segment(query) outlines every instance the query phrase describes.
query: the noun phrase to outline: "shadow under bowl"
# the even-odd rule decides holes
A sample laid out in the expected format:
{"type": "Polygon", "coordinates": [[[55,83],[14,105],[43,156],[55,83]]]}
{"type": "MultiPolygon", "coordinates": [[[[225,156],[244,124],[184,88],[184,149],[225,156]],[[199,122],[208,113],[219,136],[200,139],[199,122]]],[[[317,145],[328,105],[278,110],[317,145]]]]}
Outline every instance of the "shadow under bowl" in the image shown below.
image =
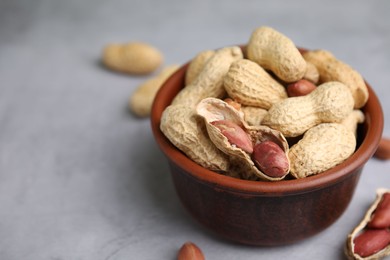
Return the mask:
{"type": "Polygon", "coordinates": [[[380,103],[371,86],[366,83],[369,91],[369,100],[362,109],[365,115],[365,122],[358,128],[358,145],[355,153],[344,162],[322,173],[302,179],[285,180],[274,182],[242,180],[222,175],[204,168],[194,162],[174,146],[169,141],[160,130],[160,121],[162,113],[171,102],[177,93],[183,88],[185,76],[188,65],[187,63],[171,76],[160,89],[155,98],[151,116],[151,125],[155,139],[168,160],[173,181],[177,194],[183,205],[193,217],[204,226],[218,235],[228,240],[249,245],[266,246],[284,245],[299,241],[317,234],[331,225],[343,214],[351,200],[365,163],[372,157],[382,136],[383,124],[383,114],[380,103]]]}

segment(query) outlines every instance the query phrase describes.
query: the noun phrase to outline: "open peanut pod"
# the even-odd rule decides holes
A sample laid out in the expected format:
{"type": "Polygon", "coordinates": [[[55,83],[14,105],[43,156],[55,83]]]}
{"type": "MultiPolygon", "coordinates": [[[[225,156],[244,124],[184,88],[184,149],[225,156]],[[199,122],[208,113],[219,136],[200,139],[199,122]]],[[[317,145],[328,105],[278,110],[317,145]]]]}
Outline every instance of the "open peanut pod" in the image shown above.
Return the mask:
{"type": "Polygon", "coordinates": [[[288,144],[284,136],[278,131],[265,126],[250,126],[243,120],[243,114],[238,111],[232,106],[220,99],[214,98],[204,98],[197,106],[197,114],[204,118],[207,131],[211,140],[215,145],[219,149],[230,157],[232,165],[230,171],[240,171],[239,175],[243,176],[246,179],[254,179],[259,178],[263,180],[275,181],[283,179],[289,173],[290,167],[288,156],[288,144]]]}
{"type": "Polygon", "coordinates": [[[380,259],[390,254],[390,227],[389,223],[390,219],[389,217],[390,211],[390,190],[382,188],[377,190],[376,198],[364,216],[363,220],[354,228],[352,232],[348,235],[345,248],[345,253],[348,259],[369,260],[380,259]]]}

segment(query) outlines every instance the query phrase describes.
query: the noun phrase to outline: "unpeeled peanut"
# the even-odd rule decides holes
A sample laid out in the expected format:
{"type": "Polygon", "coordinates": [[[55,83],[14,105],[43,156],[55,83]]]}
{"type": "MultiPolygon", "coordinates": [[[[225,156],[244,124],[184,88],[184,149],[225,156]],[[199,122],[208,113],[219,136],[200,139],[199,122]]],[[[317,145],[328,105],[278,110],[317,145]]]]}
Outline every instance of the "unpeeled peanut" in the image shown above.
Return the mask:
{"type": "Polygon", "coordinates": [[[199,53],[190,61],[186,72],[185,81],[185,86],[191,84],[200,73],[203,69],[208,60],[215,54],[215,50],[206,50],[199,53]]]}
{"type": "Polygon", "coordinates": [[[290,174],[297,178],[302,178],[323,172],[341,163],[351,156],[354,152],[356,147],[356,139],[353,133],[344,126],[344,125],[336,123],[323,123],[309,129],[303,136],[303,138],[290,148],[288,155],[290,162],[290,174]]]}
{"type": "Polygon", "coordinates": [[[150,73],[154,71],[162,64],[163,60],[163,56],[161,52],[156,48],[147,43],[139,42],[131,42],[124,44],[110,44],[105,47],[103,51],[103,56],[102,61],[104,65],[113,70],[133,74],[146,74],[150,73]]]}
{"type": "Polygon", "coordinates": [[[313,83],[313,84],[317,84],[319,81],[319,72],[315,65],[311,63],[306,61],[307,67],[306,71],[303,77],[303,79],[305,79],[313,83]]]}
{"type": "Polygon", "coordinates": [[[382,160],[389,160],[390,158],[390,139],[385,137],[382,137],[382,139],[380,141],[376,151],[374,154],[375,157],[382,160]]]}
{"type": "Polygon", "coordinates": [[[261,123],[281,132],[287,137],[292,137],[299,136],[312,127],[321,123],[327,123],[340,122],[352,112],[354,102],[350,91],[345,85],[339,82],[329,82],[322,84],[309,94],[304,96],[287,98],[273,105],[263,119],[261,123]]]}
{"type": "Polygon", "coordinates": [[[247,45],[247,55],[249,59],[257,63],[265,69],[274,72],[277,77],[286,82],[294,82],[302,78],[307,70],[306,63],[301,54],[294,44],[288,37],[269,27],[263,26],[254,30],[247,45]]]}
{"type": "Polygon", "coordinates": [[[165,68],[156,76],[146,81],[139,86],[132,94],[129,99],[129,103],[128,104],[131,111],[136,115],[140,117],[146,117],[150,115],[151,110],[153,101],[158,91],[164,82],[178,69],[179,65],[172,65],[165,68]]]}
{"type": "Polygon", "coordinates": [[[357,136],[357,133],[358,125],[364,122],[365,118],[365,117],[364,113],[360,110],[358,109],[354,109],[346,118],[342,120],[341,124],[342,124],[345,126],[357,136]]]}
{"type": "Polygon", "coordinates": [[[307,62],[314,64],[318,70],[320,75],[320,83],[331,81],[338,81],[344,83],[350,90],[353,96],[354,100],[354,108],[362,108],[367,101],[369,96],[367,87],[363,78],[357,71],[347,64],[337,59],[333,54],[328,51],[324,50],[313,50],[313,51],[304,52],[303,56],[307,62]]]}
{"type": "Polygon", "coordinates": [[[223,97],[226,92],[223,86],[223,79],[231,64],[235,61],[243,58],[242,50],[237,46],[230,47],[227,47],[217,50],[213,56],[209,58],[208,62],[204,66],[198,77],[189,85],[184,88],[177,94],[172,102],[172,105],[183,104],[194,108],[202,99],[209,97],[215,97],[219,98],[223,97]]]}
{"type": "Polygon", "coordinates": [[[256,63],[247,59],[241,59],[232,63],[224,79],[224,86],[229,96],[243,105],[246,105],[260,107],[265,109],[269,109],[274,104],[288,97],[285,88],[272,77],[272,76],[256,63]]]}
{"type": "Polygon", "coordinates": [[[228,156],[223,153],[213,144],[208,136],[207,131],[202,118],[197,115],[196,114],[193,108],[180,104],[178,105],[172,105],[167,107],[164,111],[161,118],[160,129],[171,142],[174,145],[196,163],[208,169],[220,172],[227,172],[230,164],[228,156]]]}
{"type": "Polygon", "coordinates": [[[302,96],[306,95],[310,93],[316,89],[316,85],[315,85],[311,82],[305,79],[301,79],[296,82],[292,83],[287,86],[287,92],[289,97],[293,97],[302,96]]]}
{"type": "Polygon", "coordinates": [[[204,260],[205,258],[203,253],[199,247],[195,244],[192,242],[187,242],[183,244],[178,253],[177,260],[204,260]]]}

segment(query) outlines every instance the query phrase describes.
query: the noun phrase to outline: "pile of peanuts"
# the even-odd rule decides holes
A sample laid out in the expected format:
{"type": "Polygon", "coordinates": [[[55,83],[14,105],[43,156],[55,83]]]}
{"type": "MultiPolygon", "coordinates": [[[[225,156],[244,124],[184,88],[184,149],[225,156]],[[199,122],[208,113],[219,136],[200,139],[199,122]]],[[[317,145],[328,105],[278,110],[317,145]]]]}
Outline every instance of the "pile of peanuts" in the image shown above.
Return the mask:
{"type": "Polygon", "coordinates": [[[369,95],[367,87],[361,75],[355,70],[326,50],[300,51],[289,38],[270,27],[260,27],[254,30],[245,48],[234,46],[222,48],[214,51],[208,50],[198,53],[190,63],[186,73],[185,86],[176,96],[171,105],[166,108],[161,119],[160,129],[173,144],[195,162],[208,169],[233,177],[250,180],[278,181],[287,178],[302,178],[323,172],[343,162],[353,154],[356,148],[356,132],[358,124],[364,122],[364,115],[360,109],[366,104],[369,95]]]}

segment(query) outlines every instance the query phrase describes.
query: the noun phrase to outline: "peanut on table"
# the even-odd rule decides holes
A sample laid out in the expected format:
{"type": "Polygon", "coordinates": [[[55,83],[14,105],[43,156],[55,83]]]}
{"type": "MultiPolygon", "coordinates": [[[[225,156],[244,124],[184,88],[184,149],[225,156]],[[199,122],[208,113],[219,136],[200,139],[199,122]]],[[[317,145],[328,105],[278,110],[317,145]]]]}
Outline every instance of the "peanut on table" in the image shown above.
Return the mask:
{"type": "Polygon", "coordinates": [[[367,260],[380,259],[390,254],[390,190],[383,188],[377,189],[376,198],[365,214],[361,222],[354,228],[352,232],[348,235],[345,248],[345,253],[348,258],[351,259],[367,260]]]}
{"type": "MultiPolygon", "coordinates": [[[[157,70],[163,64],[163,53],[155,47],[147,43],[138,41],[126,43],[112,43],[105,46],[102,56],[102,62],[108,69],[119,72],[125,73],[131,75],[149,75],[157,70]]],[[[158,91],[167,78],[173,74],[180,66],[173,64],[175,65],[164,66],[158,74],[149,78],[139,85],[130,96],[128,103],[128,107],[133,114],[139,117],[149,117],[151,110],[153,101],[158,91]]]]}
{"type": "Polygon", "coordinates": [[[104,65],[113,70],[126,73],[138,75],[143,74],[148,74],[154,71],[162,64],[163,60],[163,55],[158,49],[154,47],[149,44],[142,42],[130,42],[128,43],[108,44],[103,51],[103,56],[102,61],[104,65]]]}

